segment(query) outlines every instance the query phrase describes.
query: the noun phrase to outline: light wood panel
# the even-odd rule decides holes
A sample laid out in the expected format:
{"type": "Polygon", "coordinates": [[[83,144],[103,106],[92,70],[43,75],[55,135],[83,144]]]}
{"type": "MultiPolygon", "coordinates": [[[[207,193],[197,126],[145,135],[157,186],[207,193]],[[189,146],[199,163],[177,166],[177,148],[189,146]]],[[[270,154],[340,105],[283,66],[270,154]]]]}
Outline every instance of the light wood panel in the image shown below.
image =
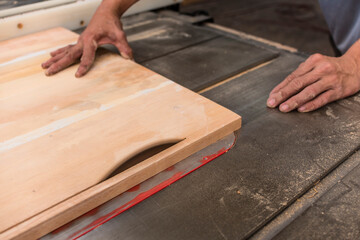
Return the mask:
{"type": "Polygon", "coordinates": [[[64,29],[58,28],[52,30],[0,43],[0,51],[6,54],[0,60],[0,190],[0,239],[12,238],[31,239],[43,235],[130,188],[208,145],[240,128],[242,120],[238,115],[195,93],[131,61],[125,60],[115,54],[104,52],[100,53],[92,70],[83,78],[74,78],[77,65],[51,77],[46,77],[39,64],[48,58],[49,50],[75,41],[77,35],[64,29]],[[131,157],[151,147],[172,142],[178,143],[158,154],[111,178],[102,182],[111,172],[131,157]],[[27,57],[20,56],[22,51],[27,57]]]}

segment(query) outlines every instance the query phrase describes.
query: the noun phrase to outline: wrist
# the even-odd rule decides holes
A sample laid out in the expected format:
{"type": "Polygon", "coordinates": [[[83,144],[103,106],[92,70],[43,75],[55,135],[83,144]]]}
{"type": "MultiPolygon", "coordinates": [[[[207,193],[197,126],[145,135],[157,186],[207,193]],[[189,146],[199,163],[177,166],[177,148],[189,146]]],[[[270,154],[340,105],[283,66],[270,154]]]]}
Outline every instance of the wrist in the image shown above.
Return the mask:
{"type": "Polygon", "coordinates": [[[348,61],[344,61],[347,63],[350,73],[354,75],[357,87],[357,89],[360,89],[360,40],[359,40],[355,42],[341,58],[348,61]]]}
{"type": "Polygon", "coordinates": [[[351,59],[356,65],[356,69],[358,69],[360,70],[358,67],[360,67],[360,40],[357,40],[346,52],[342,57],[343,58],[351,59]]]}

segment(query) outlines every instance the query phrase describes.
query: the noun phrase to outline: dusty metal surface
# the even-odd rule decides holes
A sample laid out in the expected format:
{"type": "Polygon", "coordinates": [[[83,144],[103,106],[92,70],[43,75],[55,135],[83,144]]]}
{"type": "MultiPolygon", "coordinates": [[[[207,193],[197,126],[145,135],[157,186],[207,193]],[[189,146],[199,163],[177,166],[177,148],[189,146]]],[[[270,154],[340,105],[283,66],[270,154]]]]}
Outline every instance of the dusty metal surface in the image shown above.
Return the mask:
{"type": "Polygon", "coordinates": [[[233,0],[198,0],[193,3],[182,6],[181,11],[189,12],[196,11],[207,11],[214,19],[215,23],[259,37],[279,43],[294,47],[304,52],[313,53],[317,52],[328,55],[333,56],[334,52],[329,39],[329,33],[326,22],[322,14],[318,1],[310,0],[243,0],[239,1],[233,0]]]}
{"type": "Polygon", "coordinates": [[[221,36],[178,51],[156,59],[144,62],[144,66],[186,87],[195,91],[199,91],[217,83],[222,80],[249,69],[277,57],[278,53],[274,51],[260,48],[253,45],[242,42],[236,39],[221,36]]]}
{"type": "Polygon", "coordinates": [[[130,46],[134,49],[134,57],[136,62],[141,63],[166,55],[172,52],[176,52],[180,50],[203,42],[214,38],[218,36],[216,33],[200,27],[192,25],[168,18],[158,18],[145,24],[135,27],[125,29],[130,46]]]}
{"type": "Polygon", "coordinates": [[[356,152],[323,179],[315,184],[310,190],[280,214],[272,221],[254,235],[250,240],[281,239],[359,239],[360,235],[360,230],[357,221],[359,214],[359,186],[356,182],[359,175],[360,157],[360,152],[356,152]]]}
{"type": "MultiPolygon", "coordinates": [[[[360,207],[360,184],[359,180],[360,172],[360,152],[357,152],[329,176],[309,191],[308,198],[315,198],[312,204],[306,208],[302,205],[303,212],[287,225],[274,239],[347,239],[351,240],[360,238],[360,227],[359,223],[360,207]]],[[[305,199],[305,203],[310,201],[305,199]]],[[[299,201],[304,200],[299,198],[299,201]]]]}

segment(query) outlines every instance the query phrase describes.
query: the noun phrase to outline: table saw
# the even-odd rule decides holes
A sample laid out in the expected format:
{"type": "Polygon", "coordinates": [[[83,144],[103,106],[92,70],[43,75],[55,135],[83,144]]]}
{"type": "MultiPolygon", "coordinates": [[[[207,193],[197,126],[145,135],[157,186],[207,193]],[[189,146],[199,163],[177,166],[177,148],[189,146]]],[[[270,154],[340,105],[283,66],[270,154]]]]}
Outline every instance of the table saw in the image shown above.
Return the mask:
{"type": "MultiPolygon", "coordinates": [[[[214,24],[210,16],[184,14],[171,10],[157,9],[124,17],[123,24],[136,61],[147,68],[221,105],[242,116],[242,129],[236,136],[232,134],[201,150],[166,170],[48,234],[41,239],[243,239],[299,239],[336,238],[353,239],[359,237],[360,229],[356,222],[359,211],[358,203],[359,187],[357,174],[359,170],[360,156],[358,152],[360,145],[360,94],[328,105],[317,111],[305,114],[294,112],[284,114],[275,109],[267,109],[266,104],[268,93],[303,61],[308,57],[295,49],[214,24]]],[[[77,28],[74,32],[81,33],[84,28],[77,28]]]]}

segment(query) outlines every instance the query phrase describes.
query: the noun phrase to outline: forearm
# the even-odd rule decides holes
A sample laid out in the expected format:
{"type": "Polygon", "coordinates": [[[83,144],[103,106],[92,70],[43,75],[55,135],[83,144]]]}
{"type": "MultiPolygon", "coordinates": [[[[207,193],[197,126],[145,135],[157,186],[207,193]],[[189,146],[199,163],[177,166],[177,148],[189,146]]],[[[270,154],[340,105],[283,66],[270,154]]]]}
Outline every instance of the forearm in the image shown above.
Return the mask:
{"type": "Polygon", "coordinates": [[[351,84],[350,84],[352,89],[348,89],[349,93],[345,95],[350,95],[354,93],[353,91],[357,91],[360,89],[360,39],[353,44],[341,58],[342,58],[345,64],[344,65],[348,66],[348,74],[350,74],[353,76],[351,84]]]}
{"type": "Polygon", "coordinates": [[[98,10],[102,11],[102,10],[106,11],[110,11],[117,15],[119,17],[121,17],[128,8],[129,8],[139,0],[103,0],[98,10]]]}

